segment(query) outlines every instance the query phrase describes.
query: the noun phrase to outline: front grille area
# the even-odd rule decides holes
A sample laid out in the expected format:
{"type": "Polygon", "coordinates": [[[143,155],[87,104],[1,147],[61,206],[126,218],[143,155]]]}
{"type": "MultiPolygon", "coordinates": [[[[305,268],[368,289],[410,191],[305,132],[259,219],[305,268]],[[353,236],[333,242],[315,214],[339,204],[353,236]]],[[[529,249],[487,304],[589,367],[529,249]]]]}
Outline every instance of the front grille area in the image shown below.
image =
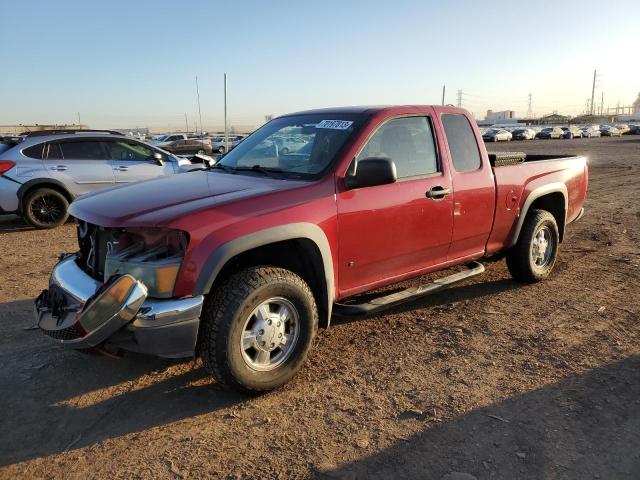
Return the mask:
{"type": "Polygon", "coordinates": [[[76,331],[75,324],[71,326],[63,329],[56,330],[52,330],[42,329],[45,334],[55,339],[60,340],[73,340],[80,337],[77,330],[76,331]]]}

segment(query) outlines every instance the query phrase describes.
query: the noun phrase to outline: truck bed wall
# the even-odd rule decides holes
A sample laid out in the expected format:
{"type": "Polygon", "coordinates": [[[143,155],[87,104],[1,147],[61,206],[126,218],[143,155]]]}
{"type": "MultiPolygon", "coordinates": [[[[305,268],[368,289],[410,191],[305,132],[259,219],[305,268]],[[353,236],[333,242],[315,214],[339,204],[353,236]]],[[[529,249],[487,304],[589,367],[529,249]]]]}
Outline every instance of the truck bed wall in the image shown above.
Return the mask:
{"type": "Polygon", "coordinates": [[[566,216],[566,224],[577,217],[583,205],[586,191],[586,176],[585,171],[586,161],[585,157],[556,157],[533,155],[521,164],[493,168],[496,184],[496,209],[493,229],[486,246],[486,254],[492,254],[509,246],[510,241],[514,233],[517,220],[528,196],[538,188],[554,183],[564,184],[569,195],[566,216]]]}

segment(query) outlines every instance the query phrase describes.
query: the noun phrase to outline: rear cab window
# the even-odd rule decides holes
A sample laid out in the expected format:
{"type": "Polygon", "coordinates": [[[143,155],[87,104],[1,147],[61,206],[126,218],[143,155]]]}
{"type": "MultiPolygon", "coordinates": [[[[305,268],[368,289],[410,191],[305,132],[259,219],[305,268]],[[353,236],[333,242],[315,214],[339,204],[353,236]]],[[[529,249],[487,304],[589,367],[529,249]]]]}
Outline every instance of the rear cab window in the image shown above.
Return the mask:
{"type": "Polygon", "coordinates": [[[478,144],[477,143],[474,131],[466,116],[459,114],[442,114],[442,121],[449,148],[454,169],[458,172],[467,172],[477,170],[482,166],[482,160],[478,144]]]}

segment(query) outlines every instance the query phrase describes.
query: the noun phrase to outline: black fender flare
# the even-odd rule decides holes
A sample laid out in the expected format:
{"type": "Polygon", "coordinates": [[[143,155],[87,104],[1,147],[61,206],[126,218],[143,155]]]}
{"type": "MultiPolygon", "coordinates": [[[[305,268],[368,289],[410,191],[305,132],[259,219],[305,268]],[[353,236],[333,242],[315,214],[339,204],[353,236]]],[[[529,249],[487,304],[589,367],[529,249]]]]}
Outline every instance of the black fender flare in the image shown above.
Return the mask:
{"type": "Polygon", "coordinates": [[[43,187],[52,187],[61,191],[68,199],[71,202],[76,198],[66,187],[63,183],[55,179],[49,178],[36,178],[28,181],[22,184],[19,188],[17,194],[19,202],[19,209],[22,210],[22,204],[23,198],[27,191],[31,190],[34,187],[42,186],[43,187]]]}
{"type": "Polygon", "coordinates": [[[562,225],[557,225],[562,230],[566,224],[566,218],[568,210],[568,191],[566,185],[560,182],[555,183],[551,183],[537,188],[530,192],[520,210],[512,235],[508,242],[508,247],[513,247],[516,243],[529,210],[534,201],[546,195],[554,193],[561,193],[563,197],[564,201],[563,205],[565,218],[563,220],[562,225]]]}
{"type": "Polygon", "coordinates": [[[286,240],[305,239],[312,241],[319,250],[322,260],[324,271],[327,305],[325,306],[328,316],[326,324],[328,325],[330,320],[335,296],[335,285],[332,252],[327,238],[323,230],[313,223],[301,222],[277,226],[251,233],[232,240],[218,247],[206,260],[197,279],[193,296],[208,294],[216,278],[226,263],[234,257],[255,248],[286,240]]]}

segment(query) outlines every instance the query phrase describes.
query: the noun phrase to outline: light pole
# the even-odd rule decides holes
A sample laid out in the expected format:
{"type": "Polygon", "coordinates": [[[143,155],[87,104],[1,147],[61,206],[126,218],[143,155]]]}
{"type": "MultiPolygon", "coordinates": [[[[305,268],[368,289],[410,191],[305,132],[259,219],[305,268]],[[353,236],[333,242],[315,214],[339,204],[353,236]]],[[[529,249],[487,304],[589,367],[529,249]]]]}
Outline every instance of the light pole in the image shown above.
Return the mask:
{"type": "Polygon", "coordinates": [[[229,151],[228,150],[228,140],[227,107],[227,75],[228,74],[224,73],[224,130],[225,148],[225,152],[229,151]]]}

